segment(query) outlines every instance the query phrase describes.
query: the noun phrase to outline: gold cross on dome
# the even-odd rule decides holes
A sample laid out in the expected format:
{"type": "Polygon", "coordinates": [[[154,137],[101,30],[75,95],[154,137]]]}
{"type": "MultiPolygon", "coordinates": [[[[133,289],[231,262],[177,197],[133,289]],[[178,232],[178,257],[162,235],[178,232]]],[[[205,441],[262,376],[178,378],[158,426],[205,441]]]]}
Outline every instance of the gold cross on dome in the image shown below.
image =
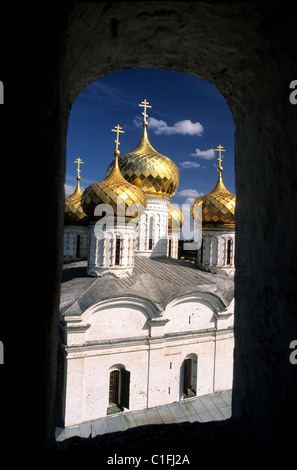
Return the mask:
{"type": "Polygon", "coordinates": [[[79,157],[74,161],[75,164],[76,162],[78,166],[77,169],[77,178],[81,179],[80,178],[80,175],[79,175],[81,171],[80,169],[80,165],[84,163],[79,157]]]}
{"type": "Polygon", "coordinates": [[[119,125],[119,123],[116,127],[115,125],[115,129],[112,129],[110,130],[117,133],[116,141],[115,139],[116,147],[116,151],[118,151],[118,145],[120,145],[119,138],[119,133],[125,133],[119,125]]]}
{"type": "Polygon", "coordinates": [[[221,152],[223,151],[227,151],[223,148],[224,147],[220,145],[214,150],[219,152],[218,162],[219,160],[219,166],[221,166],[222,159],[221,156],[221,152]]]}
{"type": "Polygon", "coordinates": [[[149,116],[146,113],[146,108],[150,108],[153,106],[150,106],[148,102],[147,103],[146,99],[144,99],[139,106],[144,107],[144,112],[142,112],[142,113],[144,117],[144,121],[146,121],[146,118],[149,116]]]}

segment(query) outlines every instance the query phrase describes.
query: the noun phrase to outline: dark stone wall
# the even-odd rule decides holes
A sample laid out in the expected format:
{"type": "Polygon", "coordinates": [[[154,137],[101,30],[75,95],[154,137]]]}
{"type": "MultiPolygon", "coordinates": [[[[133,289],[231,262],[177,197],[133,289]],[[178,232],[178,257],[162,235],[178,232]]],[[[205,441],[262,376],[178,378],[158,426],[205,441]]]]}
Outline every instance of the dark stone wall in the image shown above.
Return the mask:
{"type": "Polygon", "coordinates": [[[235,331],[236,343],[234,372],[233,421],[243,424],[245,431],[257,436],[262,446],[285,445],[292,434],[294,420],[292,412],[296,414],[296,375],[289,361],[289,344],[297,330],[295,309],[296,299],[294,291],[296,258],[293,209],[293,196],[297,184],[291,178],[296,172],[296,110],[289,102],[289,84],[296,74],[297,69],[293,60],[296,41],[292,19],[282,5],[271,3],[204,3],[154,2],[146,5],[131,3],[97,6],[77,6],[70,21],[66,68],[71,90],[70,100],[93,80],[112,71],[138,66],[156,67],[190,73],[215,84],[230,106],[236,126],[235,151],[237,207],[236,214],[236,317],[235,331]]]}
{"type": "MultiPolygon", "coordinates": [[[[27,337],[26,345],[32,360],[23,374],[21,403],[17,392],[14,396],[20,416],[26,416],[30,431],[38,426],[38,433],[20,440],[20,448],[53,448],[55,402],[59,285],[61,275],[66,133],[68,117],[72,103],[86,85],[108,73],[137,66],[170,69],[195,75],[216,85],[230,106],[236,127],[235,138],[236,214],[235,343],[233,418],[224,425],[194,425],[191,432],[204,447],[212,448],[220,442],[230,448],[238,442],[244,447],[287,448],[293,443],[294,430],[297,420],[296,398],[297,392],[296,371],[289,361],[289,342],[297,338],[295,220],[297,138],[296,134],[296,108],[289,101],[289,83],[297,77],[294,16],[281,3],[267,2],[118,2],[108,3],[69,4],[65,7],[46,6],[38,22],[32,22],[26,54],[19,61],[34,77],[34,83],[26,82],[34,98],[30,105],[33,112],[27,119],[24,133],[27,142],[34,128],[34,144],[27,147],[35,157],[35,168],[46,174],[39,189],[33,188],[35,235],[37,245],[36,270],[32,291],[36,297],[36,281],[43,301],[25,320],[19,315],[19,326],[27,337]],[[42,240],[36,231],[40,226],[46,235],[42,240]],[[29,391],[23,385],[29,382],[29,391]]],[[[169,443],[174,441],[174,427],[170,426],[155,434],[169,443]]],[[[130,430],[129,443],[139,444],[140,432],[130,430]]],[[[178,425],[179,432],[191,433],[189,426],[178,425]]],[[[108,449],[112,449],[112,436],[103,439],[108,449]]],[[[101,447],[102,439],[98,439],[85,445],[101,447]]]]}

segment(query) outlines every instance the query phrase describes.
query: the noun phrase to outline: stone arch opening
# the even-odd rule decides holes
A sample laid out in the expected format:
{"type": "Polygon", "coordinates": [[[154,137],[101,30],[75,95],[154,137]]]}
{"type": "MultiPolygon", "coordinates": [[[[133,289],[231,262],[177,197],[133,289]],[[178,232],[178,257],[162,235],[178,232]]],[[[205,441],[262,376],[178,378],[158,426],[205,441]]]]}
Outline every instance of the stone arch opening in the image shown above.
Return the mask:
{"type": "MultiPolygon", "coordinates": [[[[215,86],[188,74],[179,72],[154,68],[134,67],[133,71],[127,70],[112,72],[94,81],[82,90],[73,104],[73,108],[70,113],[67,142],[67,164],[66,183],[73,179],[74,168],[73,159],[77,152],[82,156],[84,161],[81,186],[84,190],[88,185],[104,178],[108,165],[113,161],[113,139],[109,132],[111,123],[119,121],[124,127],[124,133],[121,137],[120,152],[124,154],[133,149],[141,136],[142,131],[140,126],[142,108],[138,108],[139,97],[149,89],[152,108],[149,112],[149,137],[156,149],[163,152],[175,162],[178,166],[183,163],[180,159],[188,159],[200,169],[194,168],[201,181],[192,180],[194,172],[180,166],[181,181],[178,190],[173,197],[174,203],[178,197],[177,208],[187,204],[186,209],[191,208],[191,199],[181,195],[179,190],[185,187],[195,188],[206,193],[203,183],[214,185],[217,173],[213,159],[195,158],[193,153],[198,145],[206,148],[222,138],[227,140],[224,144],[228,150],[227,163],[231,166],[232,192],[234,179],[233,146],[234,141],[232,115],[226,101],[215,86]],[[173,132],[174,127],[169,125],[160,119],[165,119],[170,124],[179,124],[178,120],[183,118],[184,127],[173,132]],[[207,108],[206,114],[193,105],[193,99],[197,103],[203,99],[203,107],[207,108]],[[202,127],[201,134],[196,131],[195,135],[191,135],[189,125],[202,127]],[[213,116],[217,111],[218,126],[213,124],[213,116]],[[161,136],[163,148],[154,143],[161,136]],[[167,91],[169,81],[169,90],[165,98],[160,90],[167,91]],[[168,132],[161,130],[162,122],[168,132]],[[77,126],[79,118],[82,126],[77,126]],[[87,142],[83,145],[84,135],[87,142]],[[179,94],[186,98],[184,102],[179,94]],[[226,121],[221,117],[223,112],[226,121]],[[212,142],[208,142],[207,134],[212,142]],[[101,114],[105,119],[98,118],[101,114]],[[155,127],[160,124],[160,130],[155,127]],[[90,112],[86,112],[90,105],[90,112]],[[91,98],[94,103],[91,107],[91,98]],[[187,181],[190,176],[191,182],[187,181]]],[[[168,253],[171,243],[171,254],[177,257],[178,239],[178,231],[172,233],[167,248],[164,244],[167,212],[162,206],[162,215],[157,212],[161,210],[156,204],[156,200],[147,198],[152,210],[150,216],[146,214],[138,220],[137,251],[149,250],[159,256],[163,253],[168,253]]],[[[189,237],[193,236],[193,222],[191,214],[186,217],[190,230],[189,237]]],[[[97,215],[101,214],[101,209],[95,208],[97,215]]],[[[225,168],[226,175],[229,169],[225,168]]]]}
{"type": "Polygon", "coordinates": [[[109,368],[109,401],[107,410],[107,414],[112,414],[120,412],[124,410],[124,408],[129,409],[130,382],[130,373],[123,364],[116,364],[109,368]]]}
{"type": "Polygon", "coordinates": [[[186,356],[182,363],[180,371],[180,375],[181,389],[182,393],[181,395],[183,399],[190,398],[196,396],[197,390],[198,363],[198,357],[196,353],[191,353],[186,356]]]}
{"type": "Polygon", "coordinates": [[[289,101],[289,84],[293,81],[296,45],[293,16],[280,3],[252,2],[225,3],[157,2],[112,3],[76,4],[54,10],[50,17],[53,23],[38,33],[47,45],[41,60],[48,84],[43,91],[43,110],[40,135],[47,160],[51,162],[43,190],[49,199],[43,203],[47,214],[46,231],[52,256],[46,274],[46,288],[47,308],[38,327],[41,335],[39,360],[45,372],[38,380],[43,391],[30,409],[42,410],[43,426],[38,438],[40,447],[52,447],[54,438],[55,353],[57,346],[57,310],[62,252],[61,246],[63,218],[66,133],[70,107],[78,93],[90,82],[112,71],[141,65],[188,72],[215,84],[228,103],[233,114],[235,125],[236,210],[236,297],[235,354],[232,425],[243,424],[253,446],[282,447],[293,441],[295,423],[297,418],[296,397],[296,375],[288,358],[288,346],[292,340],[292,331],[296,331],[296,310],[291,293],[295,292],[294,277],[296,262],[294,219],[291,215],[296,168],[296,110],[289,101]],[[286,256],[277,249],[286,226],[286,256]],[[271,219],[274,226],[271,232],[271,219]]]}

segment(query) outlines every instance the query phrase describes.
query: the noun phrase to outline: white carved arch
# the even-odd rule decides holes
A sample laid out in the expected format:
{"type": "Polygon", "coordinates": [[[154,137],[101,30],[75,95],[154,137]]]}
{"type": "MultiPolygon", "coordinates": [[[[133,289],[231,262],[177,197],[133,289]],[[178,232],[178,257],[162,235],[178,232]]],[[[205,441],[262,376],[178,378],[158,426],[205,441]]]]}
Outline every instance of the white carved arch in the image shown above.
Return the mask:
{"type": "Polygon", "coordinates": [[[125,296],[115,297],[111,299],[106,299],[99,302],[95,304],[90,307],[83,313],[82,318],[82,323],[88,323],[91,316],[107,308],[124,307],[130,307],[138,310],[143,313],[148,320],[161,317],[161,313],[160,309],[151,301],[148,299],[143,298],[139,296],[133,296],[127,295],[125,296]]]}
{"type": "Polygon", "coordinates": [[[194,292],[190,293],[184,294],[176,298],[167,304],[166,308],[163,314],[164,317],[166,317],[167,311],[178,305],[183,303],[194,302],[200,303],[208,307],[215,313],[219,313],[226,310],[226,306],[219,297],[214,294],[210,293],[202,292],[194,292]]]}

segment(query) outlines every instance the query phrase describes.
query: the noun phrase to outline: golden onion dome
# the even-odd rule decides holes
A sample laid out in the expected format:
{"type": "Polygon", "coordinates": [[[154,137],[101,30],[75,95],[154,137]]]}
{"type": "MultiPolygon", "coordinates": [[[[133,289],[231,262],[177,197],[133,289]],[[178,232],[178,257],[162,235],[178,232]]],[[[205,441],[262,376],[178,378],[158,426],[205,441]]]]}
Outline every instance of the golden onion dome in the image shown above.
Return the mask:
{"type": "Polygon", "coordinates": [[[185,218],[183,213],[180,209],[169,203],[168,210],[168,227],[169,231],[180,230],[184,223],[185,218]]]}
{"type": "MultiPolygon", "coordinates": [[[[194,215],[195,205],[202,203],[202,227],[216,227],[220,226],[235,227],[235,218],[234,220],[236,201],[236,196],[227,190],[223,182],[221,173],[222,173],[223,168],[220,163],[217,169],[219,173],[216,185],[211,192],[198,198],[193,204],[191,213],[193,218],[197,221],[197,215],[194,215]]],[[[221,164],[221,160],[219,157],[219,161],[221,164]]]]}
{"type": "MultiPolygon", "coordinates": [[[[142,123],[143,129],[143,134],[139,143],[134,150],[124,155],[120,156],[119,161],[119,168],[124,178],[130,183],[142,189],[145,194],[157,197],[169,198],[174,195],[178,188],[180,180],[180,176],[179,171],[176,165],[172,160],[156,151],[149,142],[147,131],[147,120],[142,123]]],[[[107,175],[110,174],[114,166],[114,162],[112,162],[107,169],[107,175]]]]}
{"type": "Polygon", "coordinates": [[[74,193],[69,196],[65,199],[64,216],[64,222],[67,224],[87,224],[87,216],[82,207],[81,202],[82,192],[80,186],[80,181],[81,179],[78,175],[77,180],[77,185],[74,193]]]}
{"type": "Polygon", "coordinates": [[[91,185],[84,191],[82,198],[82,205],[84,210],[90,217],[94,216],[94,211],[97,205],[102,204],[109,204],[113,209],[114,215],[118,215],[118,202],[121,206],[119,214],[124,215],[125,213],[126,218],[132,218],[137,215],[133,210],[133,215],[127,215],[127,209],[134,204],[142,205],[145,209],[147,205],[146,197],[141,189],[129,183],[122,175],[119,169],[118,162],[118,156],[119,152],[115,151],[115,165],[109,176],[102,181],[91,185]]]}

